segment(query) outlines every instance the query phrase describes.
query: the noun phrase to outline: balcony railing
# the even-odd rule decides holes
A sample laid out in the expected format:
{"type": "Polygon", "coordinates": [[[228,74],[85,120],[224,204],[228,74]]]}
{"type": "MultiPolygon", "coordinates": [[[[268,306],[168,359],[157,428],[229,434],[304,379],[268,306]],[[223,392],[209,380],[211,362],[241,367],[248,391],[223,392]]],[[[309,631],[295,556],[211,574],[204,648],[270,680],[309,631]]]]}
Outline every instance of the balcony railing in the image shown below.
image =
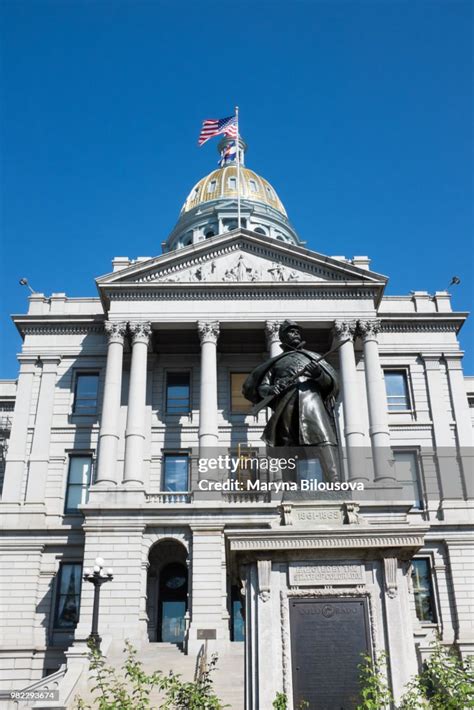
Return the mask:
{"type": "Polygon", "coordinates": [[[228,503],[235,503],[239,504],[250,503],[264,503],[271,502],[271,494],[268,492],[241,491],[239,492],[235,492],[223,493],[223,500],[228,503]]]}
{"type": "Polygon", "coordinates": [[[158,493],[146,493],[146,499],[147,503],[164,504],[186,504],[191,502],[192,498],[192,491],[178,492],[163,491],[158,493]]]}

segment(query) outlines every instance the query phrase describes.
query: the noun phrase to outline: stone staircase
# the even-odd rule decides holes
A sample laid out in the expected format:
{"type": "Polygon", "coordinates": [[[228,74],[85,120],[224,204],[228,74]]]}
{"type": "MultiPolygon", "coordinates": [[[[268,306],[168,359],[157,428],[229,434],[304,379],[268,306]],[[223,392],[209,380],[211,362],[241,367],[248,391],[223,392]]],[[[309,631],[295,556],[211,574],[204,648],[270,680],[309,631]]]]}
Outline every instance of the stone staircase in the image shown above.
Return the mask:
{"type": "MultiPolygon", "coordinates": [[[[215,692],[227,710],[244,710],[244,643],[231,643],[227,650],[218,654],[217,666],[212,675],[215,692]]],[[[183,681],[194,681],[198,659],[195,655],[187,655],[176,645],[165,643],[150,643],[145,645],[139,650],[138,657],[145,672],[151,675],[154,671],[159,670],[166,674],[170,671],[181,676],[183,681]]],[[[122,652],[123,643],[112,643],[107,655],[107,663],[117,668],[121,666],[124,656],[122,652]]],[[[163,696],[156,688],[150,695],[151,704],[154,709],[159,710],[163,696]]],[[[80,694],[85,701],[90,702],[92,698],[87,691],[80,694]]]]}
{"type": "MultiPolygon", "coordinates": [[[[228,706],[228,710],[244,710],[244,643],[232,643],[226,652],[219,653],[217,666],[212,675],[215,692],[224,704],[228,706]]],[[[198,660],[195,656],[185,655],[176,645],[163,643],[152,643],[142,648],[139,654],[145,672],[150,673],[158,669],[166,673],[170,671],[181,675],[182,680],[190,682],[194,679],[198,660]]],[[[162,697],[158,691],[153,691],[150,697],[153,707],[159,708],[162,697]]]]}
{"type": "MultiPolygon", "coordinates": [[[[6,697],[0,697],[0,707],[9,710],[70,710],[77,707],[77,698],[81,697],[86,703],[94,706],[88,667],[88,663],[82,653],[80,665],[66,669],[65,665],[57,673],[35,682],[26,690],[59,690],[59,700],[32,702],[26,705],[22,702],[8,701],[6,697]]],[[[218,654],[217,666],[213,672],[212,677],[215,692],[227,710],[244,710],[244,643],[230,643],[226,649],[218,654]]],[[[137,655],[145,672],[149,675],[158,670],[166,674],[170,671],[181,676],[184,681],[194,681],[199,659],[196,655],[187,655],[176,645],[165,643],[147,643],[140,648],[137,655]]],[[[123,642],[109,641],[103,649],[108,665],[120,669],[124,661],[123,642]]],[[[150,696],[151,706],[156,710],[160,709],[163,696],[158,690],[153,690],[150,696]]]]}

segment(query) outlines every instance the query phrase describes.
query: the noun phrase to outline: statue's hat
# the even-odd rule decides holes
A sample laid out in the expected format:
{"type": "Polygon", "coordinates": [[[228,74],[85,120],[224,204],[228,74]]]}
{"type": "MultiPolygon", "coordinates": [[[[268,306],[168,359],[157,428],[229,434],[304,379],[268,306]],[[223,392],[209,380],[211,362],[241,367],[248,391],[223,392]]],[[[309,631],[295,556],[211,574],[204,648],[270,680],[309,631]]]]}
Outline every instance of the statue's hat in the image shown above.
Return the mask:
{"type": "Polygon", "coordinates": [[[279,328],[279,337],[281,341],[284,335],[288,330],[292,328],[296,328],[300,331],[302,330],[298,323],[294,321],[290,320],[286,320],[281,323],[281,324],[279,328]]]}

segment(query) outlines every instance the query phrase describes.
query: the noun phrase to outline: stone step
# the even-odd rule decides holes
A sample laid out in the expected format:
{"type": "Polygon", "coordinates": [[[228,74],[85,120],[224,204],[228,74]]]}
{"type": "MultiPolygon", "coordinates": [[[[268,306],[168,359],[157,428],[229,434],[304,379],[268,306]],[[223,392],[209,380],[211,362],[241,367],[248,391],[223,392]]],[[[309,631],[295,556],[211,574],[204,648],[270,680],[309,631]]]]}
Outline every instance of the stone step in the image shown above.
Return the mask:
{"type": "MultiPolygon", "coordinates": [[[[219,654],[216,668],[212,675],[215,693],[225,705],[229,705],[227,710],[244,710],[244,644],[239,643],[231,646],[228,650],[219,654]]],[[[197,663],[197,657],[186,655],[177,645],[160,643],[150,643],[142,647],[138,652],[137,657],[146,673],[150,674],[157,670],[167,673],[170,671],[181,676],[183,681],[193,681],[197,663]]],[[[121,644],[108,649],[107,658],[108,663],[116,668],[122,665],[124,658],[121,644]]],[[[150,694],[151,707],[158,709],[163,701],[163,694],[155,689],[150,694]]],[[[89,699],[89,693],[85,693],[85,699],[89,699]]]]}

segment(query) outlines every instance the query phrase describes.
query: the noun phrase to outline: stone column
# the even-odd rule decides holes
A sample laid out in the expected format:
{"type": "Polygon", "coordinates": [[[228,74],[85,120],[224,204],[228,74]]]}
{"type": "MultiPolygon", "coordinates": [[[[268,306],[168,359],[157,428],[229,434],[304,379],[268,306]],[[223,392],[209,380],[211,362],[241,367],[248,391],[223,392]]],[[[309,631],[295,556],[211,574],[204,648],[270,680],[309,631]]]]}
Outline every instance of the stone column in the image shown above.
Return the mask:
{"type": "Polygon", "coordinates": [[[360,409],[360,399],[354,349],[354,339],[357,325],[355,321],[339,321],[334,322],[334,337],[337,344],[343,342],[339,349],[344,419],[344,433],[346,442],[349,473],[350,480],[368,481],[369,477],[365,457],[366,453],[365,448],[368,444],[365,439],[363,428],[363,421],[360,409]]]}
{"type": "Polygon", "coordinates": [[[267,347],[270,357],[274,357],[278,355],[282,352],[279,335],[279,329],[281,322],[279,321],[266,321],[265,326],[265,331],[267,347]]]}
{"type": "Polygon", "coordinates": [[[382,598],[384,610],[387,645],[387,649],[389,657],[389,669],[392,685],[392,689],[397,705],[405,691],[406,685],[410,679],[418,671],[413,633],[413,627],[408,592],[408,580],[402,569],[397,556],[397,549],[383,550],[383,580],[384,588],[382,598]]]}
{"type": "Polygon", "coordinates": [[[147,362],[148,345],[151,332],[151,322],[130,322],[129,327],[132,338],[132,354],[128,400],[128,405],[125,438],[124,484],[132,484],[143,485],[143,453],[145,434],[145,416],[146,394],[147,362]]]}
{"type": "Polygon", "coordinates": [[[457,505],[446,505],[446,499],[462,501],[464,496],[460,471],[455,448],[456,442],[450,424],[451,417],[449,411],[449,403],[446,396],[440,364],[440,354],[423,355],[431,415],[435,448],[435,456],[439,471],[441,494],[443,501],[443,513],[445,517],[452,514],[459,521],[456,510],[457,505]]]}
{"type": "Polygon", "coordinates": [[[126,322],[114,322],[106,321],[104,326],[108,339],[107,361],[99,438],[98,468],[95,483],[100,484],[117,484],[117,445],[119,437],[119,432],[118,428],[121,392],[124,338],[127,326],[126,322]]]}
{"type": "Polygon", "coordinates": [[[12,417],[12,427],[8,447],[2,498],[2,502],[20,502],[26,463],[26,447],[31,405],[32,389],[36,366],[37,357],[21,355],[18,357],[20,364],[20,369],[18,379],[14,411],[12,417]]]}
{"type": "Polygon", "coordinates": [[[200,395],[199,442],[201,449],[218,445],[218,428],[217,417],[218,413],[217,390],[217,342],[219,335],[219,321],[198,321],[198,331],[201,344],[201,362],[200,395]]]}
{"type": "Polygon", "coordinates": [[[49,456],[50,441],[53,412],[55,387],[57,374],[57,369],[61,359],[60,356],[41,356],[42,372],[31,454],[30,459],[26,498],[26,502],[39,502],[44,503],[49,456]]]}
{"type": "Polygon", "coordinates": [[[380,319],[359,321],[358,328],[363,341],[365,376],[368,403],[369,423],[369,432],[371,440],[375,479],[375,483],[395,483],[393,463],[390,445],[390,437],[388,423],[388,409],[385,385],[379,357],[378,341],[377,336],[380,330],[380,319]]]}
{"type": "Polygon", "coordinates": [[[456,426],[457,443],[462,466],[463,483],[467,499],[469,500],[474,498],[474,477],[472,476],[474,451],[473,446],[473,436],[469,406],[466,393],[464,377],[461,360],[463,356],[459,355],[445,355],[448,379],[451,396],[454,417],[456,426]]]}

